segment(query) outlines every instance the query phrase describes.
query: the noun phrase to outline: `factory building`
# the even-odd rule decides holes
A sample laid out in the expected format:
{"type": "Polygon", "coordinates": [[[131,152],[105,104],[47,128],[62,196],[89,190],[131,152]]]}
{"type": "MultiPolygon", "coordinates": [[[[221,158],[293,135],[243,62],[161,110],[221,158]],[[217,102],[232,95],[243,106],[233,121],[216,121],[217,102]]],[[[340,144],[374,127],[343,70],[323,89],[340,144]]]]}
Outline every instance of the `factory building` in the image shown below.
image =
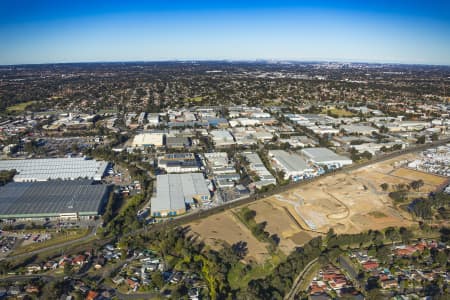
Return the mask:
{"type": "Polygon", "coordinates": [[[158,167],[165,170],[169,173],[182,173],[195,172],[200,170],[200,162],[197,158],[194,153],[173,153],[169,154],[166,154],[158,159],[158,167]]]}
{"type": "Polygon", "coordinates": [[[12,182],[0,188],[0,219],[7,220],[15,219],[32,220],[46,220],[44,219],[59,220],[66,219],[75,220],[97,216],[101,214],[110,194],[110,185],[94,184],[89,180],[75,180],[71,181],[53,180],[55,181],[35,182],[12,182]]]}
{"type": "Polygon", "coordinates": [[[343,130],[348,134],[355,135],[371,135],[379,130],[371,126],[354,124],[349,124],[351,125],[342,125],[340,128],[343,130]]]}
{"type": "Polygon", "coordinates": [[[284,179],[289,179],[290,177],[292,181],[297,181],[317,175],[315,168],[311,166],[300,156],[296,154],[287,152],[283,150],[269,150],[269,156],[275,169],[284,172],[284,179]]]}
{"type": "Polygon", "coordinates": [[[166,137],[166,146],[167,148],[176,149],[181,149],[188,148],[191,146],[191,142],[189,138],[187,137],[166,137]]]}
{"type": "Polygon", "coordinates": [[[236,171],[232,164],[231,165],[228,156],[229,155],[225,152],[213,152],[211,153],[205,153],[204,156],[207,162],[208,166],[212,172],[213,174],[218,175],[226,174],[235,173],[236,171]]]}
{"type": "Polygon", "coordinates": [[[86,179],[100,181],[105,173],[108,163],[104,161],[99,161],[82,157],[78,158],[60,158],[38,159],[14,160],[0,160],[0,171],[7,170],[16,170],[17,174],[13,177],[15,182],[24,182],[43,181],[59,179],[65,180],[86,179]]]}
{"type": "Polygon", "coordinates": [[[147,116],[147,122],[148,120],[147,126],[150,127],[156,127],[158,126],[160,122],[160,118],[158,113],[148,113],[147,116]]]}
{"type": "Polygon", "coordinates": [[[162,217],[179,215],[186,212],[186,206],[194,204],[196,202],[201,203],[210,201],[210,193],[207,186],[207,183],[202,173],[186,173],[182,174],[175,174],[157,175],[156,196],[151,199],[151,215],[157,217],[162,217]]]}
{"type": "Polygon", "coordinates": [[[305,148],[301,150],[301,154],[310,162],[317,165],[321,166],[325,166],[330,169],[334,169],[342,167],[346,165],[353,164],[351,159],[341,155],[339,155],[327,148],[323,148],[317,147],[319,148],[305,148]]]}
{"type": "Polygon", "coordinates": [[[211,130],[210,133],[211,136],[215,146],[218,147],[224,147],[236,144],[234,138],[228,130],[211,130]]]}
{"type": "Polygon", "coordinates": [[[142,133],[135,136],[133,140],[132,145],[134,147],[147,147],[151,146],[156,147],[162,147],[164,144],[165,131],[155,131],[154,132],[142,133]]]}
{"type": "Polygon", "coordinates": [[[256,153],[244,153],[244,156],[249,163],[249,169],[255,172],[258,177],[259,177],[259,181],[254,182],[255,187],[259,189],[265,186],[272,184],[276,185],[276,180],[274,176],[269,172],[261,160],[258,154],[256,153]]]}

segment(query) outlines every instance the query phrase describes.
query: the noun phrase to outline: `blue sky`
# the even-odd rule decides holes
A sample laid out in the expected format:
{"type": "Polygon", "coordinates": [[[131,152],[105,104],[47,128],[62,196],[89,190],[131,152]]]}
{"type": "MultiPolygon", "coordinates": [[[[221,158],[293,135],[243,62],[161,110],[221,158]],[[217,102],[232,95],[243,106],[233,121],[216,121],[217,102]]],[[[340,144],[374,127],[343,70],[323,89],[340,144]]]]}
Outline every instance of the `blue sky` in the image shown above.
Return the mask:
{"type": "Polygon", "coordinates": [[[450,65],[450,1],[382,1],[344,1],[282,1],[124,1],[82,1],[0,0],[0,64],[106,61],[138,61],[184,59],[244,59],[327,60],[439,64],[450,65]]]}

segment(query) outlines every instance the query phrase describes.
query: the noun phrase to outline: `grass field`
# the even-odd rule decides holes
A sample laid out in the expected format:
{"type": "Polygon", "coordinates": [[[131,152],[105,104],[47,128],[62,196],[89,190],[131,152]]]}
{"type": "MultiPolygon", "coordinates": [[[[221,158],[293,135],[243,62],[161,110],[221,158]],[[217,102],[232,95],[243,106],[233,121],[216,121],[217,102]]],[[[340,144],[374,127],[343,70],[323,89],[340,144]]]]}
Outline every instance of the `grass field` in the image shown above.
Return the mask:
{"type": "Polygon", "coordinates": [[[282,255],[272,255],[271,259],[261,264],[250,264],[250,271],[245,271],[246,265],[242,263],[239,263],[233,266],[233,267],[227,275],[231,288],[235,289],[239,288],[243,288],[247,286],[250,281],[255,279],[262,278],[269,275],[275,268],[285,257],[282,255]]]}
{"type": "Polygon", "coordinates": [[[24,102],[11,106],[10,106],[5,110],[8,112],[22,112],[29,106],[34,103],[36,102],[34,101],[27,101],[29,102],[24,102]]]}
{"type": "Polygon", "coordinates": [[[333,115],[337,115],[339,117],[351,117],[355,115],[355,114],[351,112],[344,109],[333,108],[331,109],[324,109],[322,112],[322,113],[327,114],[329,112],[333,115]]]}
{"type": "Polygon", "coordinates": [[[199,102],[203,101],[203,97],[201,96],[195,96],[197,97],[187,98],[186,97],[185,102],[199,102]]]}
{"type": "Polygon", "coordinates": [[[367,214],[375,218],[382,218],[387,217],[385,213],[378,211],[373,211],[367,214]]]}
{"type": "Polygon", "coordinates": [[[449,179],[444,177],[411,169],[405,168],[400,168],[393,171],[395,172],[390,173],[390,175],[401,177],[412,181],[415,180],[422,179],[426,185],[438,186],[446,182],[449,179]]]}

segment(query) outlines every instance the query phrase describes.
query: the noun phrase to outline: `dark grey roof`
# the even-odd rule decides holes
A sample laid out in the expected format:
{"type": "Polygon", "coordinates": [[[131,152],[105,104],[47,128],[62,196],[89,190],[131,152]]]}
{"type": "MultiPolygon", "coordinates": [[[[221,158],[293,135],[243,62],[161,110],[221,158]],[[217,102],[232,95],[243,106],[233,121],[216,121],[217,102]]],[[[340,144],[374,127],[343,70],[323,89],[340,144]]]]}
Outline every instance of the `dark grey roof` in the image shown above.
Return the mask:
{"type": "Polygon", "coordinates": [[[108,196],[109,186],[100,184],[92,184],[92,181],[86,180],[78,180],[74,181],[56,181],[21,183],[10,183],[0,188],[0,217],[4,218],[13,217],[21,218],[26,217],[45,217],[56,216],[62,213],[78,213],[81,215],[89,215],[98,214],[102,205],[108,196]]]}

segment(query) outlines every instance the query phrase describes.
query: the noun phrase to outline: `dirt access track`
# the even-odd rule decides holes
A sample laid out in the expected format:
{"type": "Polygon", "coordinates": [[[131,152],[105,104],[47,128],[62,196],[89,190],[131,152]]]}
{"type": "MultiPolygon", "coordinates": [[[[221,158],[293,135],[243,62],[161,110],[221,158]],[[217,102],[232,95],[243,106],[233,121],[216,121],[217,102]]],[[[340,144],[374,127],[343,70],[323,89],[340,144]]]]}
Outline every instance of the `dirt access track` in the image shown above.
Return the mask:
{"type": "MultiPolygon", "coordinates": [[[[325,233],[332,227],[337,233],[355,233],[371,229],[381,229],[391,226],[407,226],[412,224],[407,213],[396,209],[388,195],[389,191],[383,191],[379,185],[386,182],[392,187],[401,183],[408,184],[413,180],[422,179],[425,184],[419,192],[428,192],[434,190],[446,182],[447,178],[404,168],[403,165],[409,160],[414,159],[415,154],[406,154],[393,159],[374,164],[351,171],[321,178],[308,184],[266,198],[248,205],[250,209],[256,211],[256,222],[267,222],[266,230],[271,234],[276,234],[280,239],[280,249],[287,254],[313,237],[325,233]]],[[[191,224],[191,230],[212,247],[217,247],[219,240],[231,244],[241,240],[247,242],[249,246],[249,255],[260,258],[264,256],[260,247],[265,245],[253,237],[247,228],[236,219],[231,216],[232,212],[226,212],[208,217],[191,224]],[[252,250],[251,247],[256,247],[260,250],[252,250]]],[[[239,207],[232,210],[240,210],[239,207]]]]}

